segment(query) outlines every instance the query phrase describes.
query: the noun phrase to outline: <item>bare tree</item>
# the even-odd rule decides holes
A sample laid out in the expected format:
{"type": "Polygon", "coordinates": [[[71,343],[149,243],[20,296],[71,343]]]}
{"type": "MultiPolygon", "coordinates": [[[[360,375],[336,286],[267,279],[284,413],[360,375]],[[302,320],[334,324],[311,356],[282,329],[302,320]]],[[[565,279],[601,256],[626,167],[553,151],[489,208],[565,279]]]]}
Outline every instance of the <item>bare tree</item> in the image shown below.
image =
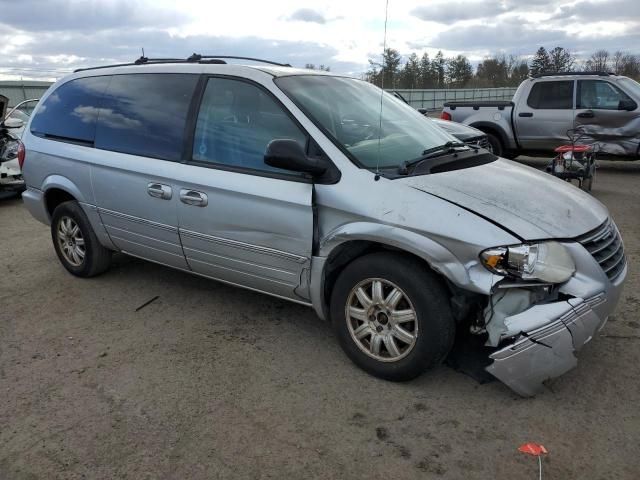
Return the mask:
{"type": "Polygon", "coordinates": [[[608,51],[601,49],[592,54],[585,64],[585,70],[590,71],[602,72],[606,72],[610,70],[610,55],[608,51]]]}

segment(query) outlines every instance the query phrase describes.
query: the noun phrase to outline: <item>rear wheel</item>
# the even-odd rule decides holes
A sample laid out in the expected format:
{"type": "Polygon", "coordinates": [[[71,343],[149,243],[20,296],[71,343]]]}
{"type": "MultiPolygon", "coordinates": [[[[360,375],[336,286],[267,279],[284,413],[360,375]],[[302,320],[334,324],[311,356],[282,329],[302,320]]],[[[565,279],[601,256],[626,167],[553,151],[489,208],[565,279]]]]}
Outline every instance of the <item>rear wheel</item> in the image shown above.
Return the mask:
{"type": "Polygon", "coordinates": [[[97,275],[107,270],[110,264],[111,252],[100,244],[83,210],[76,201],[67,201],[57,206],[52,214],[51,231],[53,244],[60,261],[67,270],[74,275],[81,277],[89,277],[97,275]]]}
{"type": "Polygon", "coordinates": [[[341,346],[352,361],[369,373],[381,378],[397,381],[412,379],[443,360],[451,347],[455,331],[446,291],[437,276],[408,256],[392,253],[375,253],[357,259],[347,266],[337,279],[331,298],[331,317],[341,346]]]}

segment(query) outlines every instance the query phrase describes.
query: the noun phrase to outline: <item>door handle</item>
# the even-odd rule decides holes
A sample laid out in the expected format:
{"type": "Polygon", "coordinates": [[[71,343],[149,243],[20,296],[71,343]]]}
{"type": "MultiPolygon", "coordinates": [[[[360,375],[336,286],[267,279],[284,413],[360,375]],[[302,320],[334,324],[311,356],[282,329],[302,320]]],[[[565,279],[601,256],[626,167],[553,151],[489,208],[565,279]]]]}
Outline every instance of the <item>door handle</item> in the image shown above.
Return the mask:
{"type": "Polygon", "coordinates": [[[584,112],[582,112],[577,114],[577,117],[582,118],[594,118],[594,113],[592,110],[588,110],[584,112]]]}
{"type": "Polygon", "coordinates": [[[172,198],[172,187],[158,183],[149,183],[147,186],[147,191],[150,196],[157,198],[168,200],[172,198]]]}
{"type": "Polygon", "coordinates": [[[531,112],[521,112],[520,114],[519,112],[519,117],[533,117],[533,113],[531,112]]]}
{"type": "Polygon", "coordinates": [[[208,205],[208,198],[205,193],[193,190],[181,189],[180,192],[180,201],[186,204],[195,206],[204,207],[208,205]]]}

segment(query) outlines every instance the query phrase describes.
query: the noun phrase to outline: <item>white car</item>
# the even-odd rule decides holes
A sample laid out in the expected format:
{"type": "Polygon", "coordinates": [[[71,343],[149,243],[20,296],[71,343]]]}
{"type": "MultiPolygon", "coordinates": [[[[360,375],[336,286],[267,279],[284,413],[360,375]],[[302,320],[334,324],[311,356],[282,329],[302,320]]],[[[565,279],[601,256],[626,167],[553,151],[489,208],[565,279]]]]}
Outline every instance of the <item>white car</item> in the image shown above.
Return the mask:
{"type": "MultiPolygon", "coordinates": [[[[0,129],[0,192],[20,192],[24,190],[25,186],[18,160],[18,141],[21,137],[25,127],[28,122],[30,115],[39,99],[29,99],[20,103],[3,116],[3,120],[0,129]]],[[[7,104],[6,97],[2,97],[0,100],[3,106],[7,104]]],[[[0,111],[0,113],[6,110],[4,107],[0,111]]]]}

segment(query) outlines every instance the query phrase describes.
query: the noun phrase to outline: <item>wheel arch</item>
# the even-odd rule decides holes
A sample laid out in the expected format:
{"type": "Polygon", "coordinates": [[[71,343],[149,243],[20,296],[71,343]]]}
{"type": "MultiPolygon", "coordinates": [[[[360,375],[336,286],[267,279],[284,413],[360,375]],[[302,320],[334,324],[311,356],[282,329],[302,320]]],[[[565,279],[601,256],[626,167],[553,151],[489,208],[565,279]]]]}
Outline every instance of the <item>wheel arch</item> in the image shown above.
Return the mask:
{"type": "Polygon", "coordinates": [[[323,318],[329,319],[328,305],[335,280],[342,270],[355,259],[367,254],[379,251],[386,251],[403,253],[412,257],[445,280],[457,285],[464,285],[470,282],[468,272],[462,263],[445,247],[422,235],[396,227],[362,222],[341,227],[325,237],[320,244],[319,255],[323,260],[312,280],[312,300],[317,313],[323,318]]]}
{"type": "Polygon", "coordinates": [[[46,209],[50,219],[53,212],[58,205],[66,201],[75,200],[79,202],[86,202],[80,190],[72,181],[65,177],[58,175],[51,175],[45,179],[42,186],[42,190],[44,193],[44,200],[46,209]]]}

